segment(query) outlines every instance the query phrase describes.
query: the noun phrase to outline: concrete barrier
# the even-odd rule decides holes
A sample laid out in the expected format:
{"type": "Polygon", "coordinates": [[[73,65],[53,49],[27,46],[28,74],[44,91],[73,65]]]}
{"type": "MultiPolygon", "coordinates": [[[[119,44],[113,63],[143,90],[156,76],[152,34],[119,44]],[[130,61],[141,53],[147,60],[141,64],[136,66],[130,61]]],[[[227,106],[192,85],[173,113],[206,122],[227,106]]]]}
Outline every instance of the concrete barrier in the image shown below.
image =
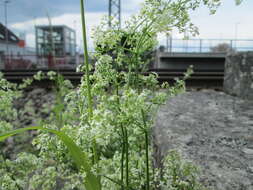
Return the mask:
{"type": "Polygon", "coordinates": [[[224,82],[224,91],[229,94],[233,95],[249,100],[253,100],[253,52],[230,52],[226,57],[225,67],[224,82]]]}

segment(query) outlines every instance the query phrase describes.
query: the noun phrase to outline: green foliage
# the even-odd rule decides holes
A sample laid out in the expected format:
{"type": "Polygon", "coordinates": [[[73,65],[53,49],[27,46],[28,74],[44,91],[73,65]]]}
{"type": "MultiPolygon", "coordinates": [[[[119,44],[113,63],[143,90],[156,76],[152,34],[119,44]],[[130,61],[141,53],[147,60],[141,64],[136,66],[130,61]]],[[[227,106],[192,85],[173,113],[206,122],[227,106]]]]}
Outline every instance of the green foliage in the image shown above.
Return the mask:
{"type": "Polygon", "coordinates": [[[27,128],[23,128],[11,131],[0,135],[0,141],[2,141],[9,137],[10,137],[17,134],[22,133],[25,131],[34,130],[42,130],[51,133],[55,134],[64,144],[67,148],[70,154],[78,169],[85,173],[84,184],[87,190],[94,190],[99,189],[99,184],[96,176],[92,173],[91,168],[91,166],[89,162],[88,157],[72,140],[71,138],[70,138],[64,133],[60,131],[45,128],[41,127],[31,127],[27,128]]]}
{"type": "Polygon", "coordinates": [[[160,186],[162,189],[171,190],[205,190],[205,189],[198,181],[199,172],[197,167],[192,164],[193,163],[183,161],[180,155],[177,151],[170,151],[163,161],[163,171],[162,171],[164,174],[160,180],[160,186]]]}
{"type": "Polygon", "coordinates": [[[14,100],[19,97],[21,96],[21,91],[20,93],[17,89],[17,86],[8,82],[5,78],[4,80],[2,73],[0,73],[0,103],[1,101],[0,108],[0,121],[12,121],[17,117],[17,113],[15,109],[14,109],[12,105],[14,100]]]}
{"type": "Polygon", "coordinates": [[[159,85],[156,73],[145,77],[139,73],[145,71],[149,62],[147,56],[157,45],[156,37],[158,33],[171,31],[172,28],[176,28],[181,32],[187,30],[197,35],[197,29],[190,21],[189,12],[204,4],[210,8],[211,13],[215,12],[221,1],[217,0],[146,0],[139,14],[132,17],[126,24],[126,29],[107,28],[108,19],[103,20],[102,24],[94,29],[95,56],[94,74],[90,74],[91,66],[88,62],[88,58],[84,12],[84,2],[81,0],[81,4],[85,57],[85,64],[80,69],[85,72],[80,85],[74,90],[70,83],[54,72],[50,72],[45,76],[41,71],[32,79],[25,80],[23,84],[18,86],[9,83],[0,77],[0,135],[0,140],[28,130],[40,130],[39,134],[34,138],[33,143],[36,150],[36,154],[22,153],[10,160],[1,157],[0,174],[0,190],[28,189],[35,190],[69,189],[82,190],[155,190],[157,186],[170,190],[198,190],[203,189],[197,182],[197,169],[192,165],[183,163],[177,153],[171,153],[164,161],[164,171],[152,168],[152,157],[151,130],[157,109],[169,98],[185,91],[185,81],[193,71],[191,67],[182,79],[177,79],[173,87],[166,83],[159,85]],[[34,80],[39,80],[48,77],[55,82],[56,102],[52,109],[50,118],[41,122],[41,126],[17,129],[10,132],[12,119],[16,117],[16,112],[12,105],[14,99],[20,95],[20,89],[24,89],[34,80]]]}

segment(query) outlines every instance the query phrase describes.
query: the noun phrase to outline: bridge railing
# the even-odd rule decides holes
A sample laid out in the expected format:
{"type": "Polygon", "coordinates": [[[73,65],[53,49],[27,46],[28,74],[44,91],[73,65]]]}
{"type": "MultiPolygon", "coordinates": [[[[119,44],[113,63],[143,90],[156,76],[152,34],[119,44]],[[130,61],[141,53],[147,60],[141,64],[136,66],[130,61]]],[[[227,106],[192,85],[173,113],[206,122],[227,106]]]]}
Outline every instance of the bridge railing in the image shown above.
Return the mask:
{"type": "Polygon", "coordinates": [[[253,40],[249,39],[236,39],[238,40],[232,39],[177,39],[167,38],[166,42],[160,45],[160,50],[168,52],[187,52],[191,53],[195,52],[199,53],[204,52],[211,52],[209,53],[216,52],[214,53],[221,52],[227,52],[228,50],[243,51],[253,51],[253,40]]]}

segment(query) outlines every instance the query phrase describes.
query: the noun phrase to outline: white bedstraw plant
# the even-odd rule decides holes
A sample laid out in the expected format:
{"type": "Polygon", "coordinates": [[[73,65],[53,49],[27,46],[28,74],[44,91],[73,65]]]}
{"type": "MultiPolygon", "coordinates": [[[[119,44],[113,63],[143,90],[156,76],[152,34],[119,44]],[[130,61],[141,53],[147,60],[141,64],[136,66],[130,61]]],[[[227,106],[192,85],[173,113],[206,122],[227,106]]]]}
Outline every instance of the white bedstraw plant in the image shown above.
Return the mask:
{"type": "MultiPolygon", "coordinates": [[[[155,118],[157,109],[170,97],[185,90],[184,82],[192,71],[191,67],[183,80],[177,80],[174,86],[170,86],[166,83],[160,85],[156,74],[142,75],[142,71],[146,71],[157,42],[156,38],[158,33],[171,31],[174,27],[182,33],[186,30],[194,34],[198,33],[197,28],[191,23],[189,13],[204,4],[210,8],[210,13],[214,13],[222,0],[145,0],[139,14],[132,16],[130,20],[125,23],[125,28],[119,29],[112,19],[112,28],[107,27],[108,20],[104,19],[101,24],[93,30],[93,35],[95,51],[94,57],[96,64],[92,66],[88,61],[87,41],[84,8],[84,1],[80,0],[81,4],[85,62],[79,69],[85,73],[82,78],[80,86],[75,90],[70,91],[59,88],[57,105],[53,111],[55,119],[36,127],[22,128],[0,135],[0,140],[4,140],[8,137],[29,130],[40,130],[39,135],[34,139],[33,143],[37,149],[38,155],[20,154],[17,159],[12,161],[4,159],[0,160],[4,164],[0,164],[0,174],[5,177],[0,179],[0,190],[28,189],[33,190],[72,189],[81,190],[157,190],[161,188],[171,190],[198,190],[202,189],[195,176],[196,169],[188,165],[180,166],[178,154],[173,154],[164,161],[164,171],[153,168],[152,157],[151,128],[155,118]],[[16,170],[22,171],[17,175],[12,174],[16,170]],[[90,73],[93,66],[94,72],[90,73]]],[[[55,84],[65,87],[69,84],[63,80],[55,84]]],[[[57,75],[50,73],[48,77],[57,80],[57,75]]]]}

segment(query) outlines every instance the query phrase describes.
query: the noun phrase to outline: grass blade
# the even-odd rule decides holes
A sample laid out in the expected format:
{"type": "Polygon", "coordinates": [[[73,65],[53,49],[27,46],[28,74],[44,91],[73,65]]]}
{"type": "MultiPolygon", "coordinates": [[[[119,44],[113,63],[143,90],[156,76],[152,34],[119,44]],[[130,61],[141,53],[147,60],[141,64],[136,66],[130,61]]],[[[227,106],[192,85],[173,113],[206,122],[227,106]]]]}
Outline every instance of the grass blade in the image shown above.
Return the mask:
{"type": "Polygon", "coordinates": [[[68,149],[72,158],[79,170],[84,170],[86,174],[86,176],[84,180],[84,183],[86,190],[100,190],[100,184],[97,176],[94,175],[91,171],[91,165],[87,155],[73,142],[73,140],[64,133],[60,131],[55,130],[41,127],[30,127],[26,128],[23,128],[15,130],[2,134],[0,134],[0,141],[3,141],[9,137],[31,130],[40,130],[55,134],[66,146],[68,149]]]}

